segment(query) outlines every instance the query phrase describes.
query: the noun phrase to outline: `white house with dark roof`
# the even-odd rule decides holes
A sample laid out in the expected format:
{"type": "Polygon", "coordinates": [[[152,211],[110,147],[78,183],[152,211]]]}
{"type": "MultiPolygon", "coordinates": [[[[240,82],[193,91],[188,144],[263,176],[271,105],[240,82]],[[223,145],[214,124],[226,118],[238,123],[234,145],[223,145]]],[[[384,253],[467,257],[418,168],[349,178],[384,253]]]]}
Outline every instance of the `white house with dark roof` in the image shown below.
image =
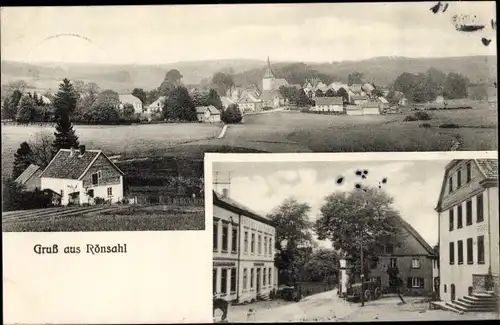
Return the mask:
{"type": "Polygon", "coordinates": [[[484,285],[489,269],[494,279],[496,292],[498,296],[500,279],[499,220],[498,183],[498,159],[467,159],[451,161],[445,168],[439,197],[436,209],[439,220],[438,226],[439,240],[440,270],[440,297],[442,301],[452,302],[477,293],[483,293],[488,290],[484,285]]]}
{"type": "Polygon", "coordinates": [[[196,107],[196,111],[198,120],[200,122],[213,123],[217,123],[221,121],[221,117],[220,116],[221,112],[215,107],[212,105],[208,105],[210,106],[200,106],[196,107]]]}
{"type": "Polygon", "coordinates": [[[315,100],[315,106],[310,108],[311,111],[324,112],[335,112],[339,113],[344,112],[343,102],[343,98],[341,97],[316,97],[315,100]]]}
{"type": "Polygon", "coordinates": [[[122,109],[124,108],[125,104],[129,104],[133,105],[135,113],[139,113],[139,114],[143,112],[143,104],[141,100],[135,96],[131,94],[119,94],[120,105],[119,108],[122,109]]]}
{"type": "Polygon", "coordinates": [[[23,173],[17,177],[15,181],[19,184],[25,186],[26,190],[31,191],[32,191],[36,188],[40,188],[40,176],[42,172],[42,169],[38,166],[33,164],[29,164],[31,165],[23,171],[23,173]]]}
{"type": "Polygon", "coordinates": [[[124,173],[100,150],[86,150],[84,145],[77,149],[60,149],[40,175],[40,184],[42,190],[49,189],[61,195],[61,205],[75,204],[94,203],[95,198],[99,197],[114,203],[119,202],[123,197],[123,179],[124,173]]]}
{"type": "Polygon", "coordinates": [[[166,98],[166,96],[160,96],[159,98],[146,107],[145,113],[149,114],[150,115],[161,112],[163,108],[164,103],[166,98]]]}

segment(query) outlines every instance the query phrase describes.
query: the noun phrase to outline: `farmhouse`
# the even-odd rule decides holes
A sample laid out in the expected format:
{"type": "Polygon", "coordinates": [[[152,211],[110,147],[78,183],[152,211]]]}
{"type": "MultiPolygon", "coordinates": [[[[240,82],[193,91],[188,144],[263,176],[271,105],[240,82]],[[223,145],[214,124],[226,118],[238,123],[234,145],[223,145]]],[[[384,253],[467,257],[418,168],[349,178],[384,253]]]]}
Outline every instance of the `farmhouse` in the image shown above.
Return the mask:
{"type": "Polygon", "coordinates": [[[228,301],[240,303],[267,297],[273,289],[277,289],[278,272],[274,264],[274,245],[276,238],[275,226],[272,222],[230,198],[228,190],[224,189],[221,194],[213,191],[213,296],[222,298],[228,301]]]}
{"type": "Polygon", "coordinates": [[[361,106],[359,105],[354,105],[350,104],[345,106],[345,110],[347,115],[363,115],[363,110],[361,106]]]}
{"type": "Polygon", "coordinates": [[[248,93],[244,93],[242,97],[237,101],[237,103],[241,111],[245,113],[246,112],[258,112],[262,111],[263,104],[263,100],[259,99],[252,94],[248,93]]]}
{"type": "MultiPolygon", "coordinates": [[[[366,261],[367,265],[370,269],[370,276],[374,280],[381,286],[382,290],[391,293],[398,292],[393,282],[389,280],[388,269],[393,268],[397,268],[399,277],[404,281],[404,284],[409,293],[417,295],[427,294],[434,291],[434,284],[435,278],[433,278],[437,273],[438,263],[438,259],[433,250],[429,245],[411,225],[401,218],[398,218],[397,225],[400,231],[395,240],[394,245],[389,244],[384,247],[384,252],[378,256],[378,261],[366,261]]],[[[361,280],[356,277],[349,279],[352,275],[352,261],[348,257],[340,261],[341,271],[339,275],[339,288],[341,292],[345,294],[349,281],[359,282],[361,280]]]]}
{"type": "Polygon", "coordinates": [[[159,98],[146,107],[146,109],[144,113],[151,115],[152,114],[158,113],[162,111],[166,96],[160,96],[159,98]]]}
{"type": "Polygon", "coordinates": [[[112,203],[119,202],[123,197],[123,179],[124,173],[100,150],[86,150],[85,146],[80,146],[80,149],[60,149],[40,175],[40,185],[42,190],[49,189],[61,195],[61,205],[90,203],[93,204],[97,198],[105,199],[112,203]]]}
{"type": "Polygon", "coordinates": [[[362,106],[363,115],[380,115],[380,108],[381,104],[377,102],[367,101],[369,102],[364,103],[362,106]]]}
{"type": "Polygon", "coordinates": [[[440,298],[444,301],[453,301],[458,298],[487,291],[485,280],[490,269],[495,285],[494,289],[498,295],[500,274],[499,259],[500,254],[499,247],[498,176],[498,159],[469,159],[467,160],[453,160],[445,168],[439,199],[437,204],[440,258],[440,298]]]}
{"type": "Polygon", "coordinates": [[[362,105],[368,102],[369,98],[368,96],[364,95],[356,95],[356,94],[350,96],[351,103],[355,105],[362,105]]]}
{"type": "Polygon", "coordinates": [[[211,123],[217,123],[221,121],[220,116],[220,112],[217,108],[212,105],[208,105],[210,106],[200,106],[196,107],[196,109],[198,121],[202,122],[211,123]]]}
{"type": "Polygon", "coordinates": [[[341,97],[317,97],[315,100],[315,106],[311,107],[311,111],[326,112],[342,112],[344,111],[343,104],[343,98],[341,97]]]}
{"type": "Polygon", "coordinates": [[[26,190],[31,191],[32,191],[36,188],[40,188],[40,174],[42,173],[42,169],[38,166],[33,164],[30,164],[27,169],[23,171],[23,173],[17,177],[15,181],[19,184],[25,186],[26,190]]]}
{"type": "Polygon", "coordinates": [[[143,104],[141,100],[135,96],[131,94],[120,94],[119,97],[120,104],[118,108],[123,109],[126,104],[130,104],[133,105],[135,113],[142,113],[143,111],[143,104]]]}

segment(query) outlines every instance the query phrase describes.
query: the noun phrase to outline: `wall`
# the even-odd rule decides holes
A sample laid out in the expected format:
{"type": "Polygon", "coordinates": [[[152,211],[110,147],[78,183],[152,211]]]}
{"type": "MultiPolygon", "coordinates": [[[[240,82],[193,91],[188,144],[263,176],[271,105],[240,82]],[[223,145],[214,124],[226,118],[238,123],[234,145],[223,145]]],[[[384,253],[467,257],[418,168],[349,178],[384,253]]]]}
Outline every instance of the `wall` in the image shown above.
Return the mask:
{"type": "Polygon", "coordinates": [[[379,107],[366,107],[364,108],[363,109],[363,115],[378,115],[380,114],[380,110],[379,107]]]}
{"type": "Polygon", "coordinates": [[[39,169],[28,179],[24,185],[25,185],[27,190],[29,191],[33,191],[37,188],[40,188],[41,186],[41,181],[39,176],[40,176],[43,170],[41,169],[39,169]]]}
{"type": "MultiPolygon", "coordinates": [[[[99,197],[103,198],[107,200],[109,199],[113,202],[119,202],[123,197],[123,177],[113,165],[101,154],[85,174],[82,179],[83,185],[87,190],[94,189],[94,198],[99,197]],[[92,174],[97,172],[101,170],[102,177],[97,186],[92,186],[92,174]],[[112,196],[108,198],[107,190],[110,186],[112,189],[112,196]]],[[[83,192],[81,196],[83,200],[81,203],[89,203],[89,197],[83,192]]]]}
{"type": "MultiPolygon", "coordinates": [[[[487,200],[484,201],[485,211],[487,207],[489,211],[489,218],[490,240],[491,257],[490,262],[492,274],[496,276],[500,276],[500,244],[499,231],[500,227],[499,220],[499,206],[498,197],[499,199],[498,187],[491,187],[487,189],[487,200]]],[[[485,214],[485,221],[487,217],[485,214]]],[[[485,258],[489,258],[487,255],[485,258]]]]}
{"type": "Polygon", "coordinates": [[[77,180],[50,178],[43,177],[40,182],[42,190],[46,189],[50,189],[59,194],[63,191],[61,199],[61,205],[68,205],[69,193],[80,191],[80,193],[83,189],[81,181],[77,180]]]}

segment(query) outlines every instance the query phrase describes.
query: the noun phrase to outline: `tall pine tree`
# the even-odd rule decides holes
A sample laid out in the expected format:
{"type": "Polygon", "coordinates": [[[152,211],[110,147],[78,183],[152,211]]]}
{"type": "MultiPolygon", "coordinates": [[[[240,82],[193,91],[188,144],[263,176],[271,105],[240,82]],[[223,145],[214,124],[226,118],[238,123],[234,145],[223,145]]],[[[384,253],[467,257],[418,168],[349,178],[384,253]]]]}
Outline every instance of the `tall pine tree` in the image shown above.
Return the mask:
{"type": "Polygon", "coordinates": [[[60,149],[68,149],[79,146],[79,142],[72,125],[70,118],[71,113],[73,112],[77,104],[78,96],[70,81],[68,79],[64,79],[60,85],[59,90],[55,97],[54,106],[55,117],[57,122],[56,126],[55,139],[53,143],[54,149],[56,153],[60,149]]]}
{"type": "Polygon", "coordinates": [[[34,162],[33,152],[27,142],[22,142],[20,146],[14,155],[13,174],[13,178],[15,179],[24,172],[28,166],[34,162]]]}

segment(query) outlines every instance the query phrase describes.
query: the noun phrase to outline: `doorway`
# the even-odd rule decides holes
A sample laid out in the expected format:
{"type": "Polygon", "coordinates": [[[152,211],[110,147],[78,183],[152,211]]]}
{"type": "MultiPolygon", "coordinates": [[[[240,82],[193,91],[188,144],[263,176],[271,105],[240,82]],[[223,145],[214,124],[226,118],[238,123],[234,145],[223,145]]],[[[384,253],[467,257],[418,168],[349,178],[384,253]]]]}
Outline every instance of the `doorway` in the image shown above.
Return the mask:
{"type": "Polygon", "coordinates": [[[468,288],[468,294],[470,297],[473,293],[473,288],[474,287],[470,286],[468,288]]]}
{"type": "Polygon", "coordinates": [[[455,285],[453,284],[451,284],[450,289],[451,299],[452,301],[456,300],[455,285]]]}
{"type": "Polygon", "coordinates": [[[260,294],[261,284],[261,268],[257,268],[256,273],[256,294],[258,295],[260,294]]]}

